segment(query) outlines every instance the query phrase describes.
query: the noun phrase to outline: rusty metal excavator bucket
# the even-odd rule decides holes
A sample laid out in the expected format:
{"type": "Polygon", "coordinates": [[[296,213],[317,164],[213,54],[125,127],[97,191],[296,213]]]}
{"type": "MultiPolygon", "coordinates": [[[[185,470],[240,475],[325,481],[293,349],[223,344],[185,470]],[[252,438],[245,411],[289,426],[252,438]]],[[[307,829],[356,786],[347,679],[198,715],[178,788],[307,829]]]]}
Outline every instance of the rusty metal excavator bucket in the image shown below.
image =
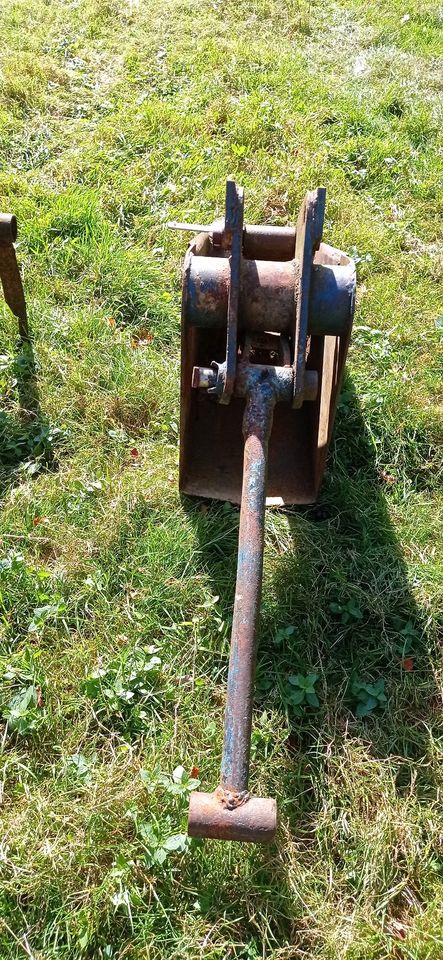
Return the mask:
{"type": "Polygon", "coordinates": [[[170,226],[198,231],[187,251],[183,273],[180,450],[180,490],[187,494],[241,503],[238,559],[220,786],[211,794],[191,794],[188,830],[194,836],[268,842],[277,829],[275,800],[249,797],[248,786],[252,705],[263,560],[265,504],[308,504],[316,500],[323,474],[353,319],[356,282],[354,262],[344,253],[322,242],[325,196],[323,187],[306,194],[295,227],[248,226],[243,223],[243,191],[232,181],[227,181],[225,218],[203,228],[174,223],[170,226]]]}

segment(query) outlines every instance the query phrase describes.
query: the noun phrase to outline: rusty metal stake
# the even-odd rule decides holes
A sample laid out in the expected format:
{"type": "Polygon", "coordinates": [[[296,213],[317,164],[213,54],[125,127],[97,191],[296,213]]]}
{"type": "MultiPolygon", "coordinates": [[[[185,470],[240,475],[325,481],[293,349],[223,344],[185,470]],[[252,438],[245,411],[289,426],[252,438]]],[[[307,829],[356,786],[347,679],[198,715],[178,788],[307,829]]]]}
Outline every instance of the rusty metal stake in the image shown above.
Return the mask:
{"type": "Polygon", "coordinates": [[[17,225],[16,216],[9,214],[0,214],[0,277],[6,302],[11,310],[18,319],[19,323],[19,333],[22,340],[29,340],[29,333],[26,305],[22,281],[17,261],[14,244],[17,238],[17,225]]]}

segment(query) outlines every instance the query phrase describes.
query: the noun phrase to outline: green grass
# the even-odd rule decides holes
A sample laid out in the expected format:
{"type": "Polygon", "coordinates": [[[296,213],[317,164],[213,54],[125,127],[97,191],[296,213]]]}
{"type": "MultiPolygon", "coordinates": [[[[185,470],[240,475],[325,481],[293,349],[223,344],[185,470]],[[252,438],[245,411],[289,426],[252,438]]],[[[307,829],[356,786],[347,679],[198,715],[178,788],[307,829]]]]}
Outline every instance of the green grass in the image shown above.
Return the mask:
{"type": "Polygon", "coordinates": [[[442,491],[442,75],[443,29],[441,11],[432,3],[243,0],[197,4],[175,0],[3,0],[0,12],[0,208],[17,214],[34,352],[19,347],[16,320],[0,304],[0,475],[2,503],[0,573],[0,705],[1,720],[0,954],[3,960],[126,960],[188,958],[211,960],[440,960],[443,954],[442,491]],[[269,512],[253,744],[252,790],[280,801],[278,841],[267,849],[184,839],[190,771],[209,789],[217,783],[239,516],[231,506],[182,502],[177,491],[177,454],[180,268],[186,240],[164,226],[169,219],[210,220],[222,210],[227,175],[244,184],[249,222],[292,223],[305,190],[325,183],[328,193],[325,239],[353,253],[358,261],[359,285],[355,330],[320,507],[269,512]],[[314,674],[319,705],[292,704],[290,676],[314,674]],[[366,687],[386,694],[366,718],[356,715],[366,687]]]}

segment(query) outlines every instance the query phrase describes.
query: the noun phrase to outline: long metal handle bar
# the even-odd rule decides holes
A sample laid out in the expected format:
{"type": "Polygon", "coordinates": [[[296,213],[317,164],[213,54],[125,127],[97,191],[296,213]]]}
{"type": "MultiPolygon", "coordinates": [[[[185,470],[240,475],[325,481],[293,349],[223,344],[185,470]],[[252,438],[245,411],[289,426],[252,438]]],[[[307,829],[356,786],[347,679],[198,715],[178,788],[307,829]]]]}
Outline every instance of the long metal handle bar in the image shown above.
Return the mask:
{"type": "MultiPolygon", "coordinates": [[[[243,426],[245,444],[237,574],[224,728],[224,740],[220,783],[213,793],[193,792],[190,797],[188,832],[193,836],[256,842],[269,842],[275,835],[277,819],[276,802],[272,798],[249,797],[248,783],[256,650],[256,636],[259,614],[262,580],[268,443],[272,425],[274,405],[279,400],[290,401],[292,397],[293,371],[291,367],[239,363],[237,370],[235,396],[246,398],[243,426]]],[[[211,368],[193,368],[193,386],[211,390],[218,374],[217,363],[211,368]]]]}
{"type": "Polygon", "coordinates": [[[237,572],[224,728],[224,740],[221,773],[221,787],[241,800],[245,799],[248,786],[250,747],[256,654],[256,637],[260,608],[263,562],[266,487],[268,442],[272,426],[275,392],[267,381],[257,383],[248,394],[243,421],[244,447],[244,461],[237,572]]]}

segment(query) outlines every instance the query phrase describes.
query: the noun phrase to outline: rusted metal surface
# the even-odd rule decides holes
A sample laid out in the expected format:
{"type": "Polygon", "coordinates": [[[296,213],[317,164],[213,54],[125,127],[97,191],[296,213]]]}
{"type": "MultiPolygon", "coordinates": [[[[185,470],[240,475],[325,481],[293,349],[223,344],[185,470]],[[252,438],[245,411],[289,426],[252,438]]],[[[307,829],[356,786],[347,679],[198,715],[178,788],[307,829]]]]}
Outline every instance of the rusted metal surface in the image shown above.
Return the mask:
{"type": "Polygon", "coordinates": [[[194,326],[214,328],[225,328],[227,323],[230,275],[230,263],[228,258],[223,257],[193,256],[190,264],[188,277],[187,302],[187,322],[194,326]]]}
{"type": "MultiPolygon", "coordinates": [[[[246,225],[243,229],[243,255],[250,259],[262,259],[279,261],[290,260],[294,259],[295,243],[295,228],[278,226],[263,225],[246,225]]],[[[205,233],[210,237],[212,244],[216,247],[224,245],[223,236],[225,225],[225,219],[219,219],[210,224],[201,224],[172,221],[167,222],[168,228],[179,231],[188,231],[194,234],[205,233]]]]}
{"type": "MultiPolygon", "coordinates": [[[[238,322],[238,330],[255,332],[270,331],[290,334],[294,329],[300,289],[298,260],[278,262],[274,261],[243,259],[241,271],[238,322]]],[[[312,263],[310,286],[306,294],[307,330],[309,334],[342,336],[347,333],[352,317],[352,299],[355,286],[355,266],[352,260],[342,255],[339,263],[325,263],[318,259],[312,263]]],[[[226,329],[231,269],[229,259],[224,257],[194,256],[190,258],[187,276],[187,293],[186,320],[191,326],[226,329]]]]}
{"type": "Polygon", "coordinates": [[[295,240],[296,232],[294,227],[286,227],[265,225],[261,226],[253,225],[246,225],[244,229],[243,242],[243,253],[246,258],[260,260],[284,261],[293,260],[295,255],[295,240]]]}
{"type": "MultiPolygon", "coordinates": [[[[243,436],[245,429],[245,420],[249,403],[253,397],[257,403],[260,395],[265,396],[270,390],[274,398],[274,403],[280,400],[290,401],[293,384],[293,369],[289,366],[276,366],[271,363],[251,363],[243,359],[238,365],[234,391],[234,396],[238,398],[247,398],[247,404],[243,420],[243,436]]],[[[217,393],[217,381],[222,365],[214,364],[210,367],[194,367],[192,373],[192,384],[193,388],[207,389],[208,394],[217,393]]],[[[309,399],[315,399],[316,395],[315,385],[317,381],[316,371],[309,371],[313,375],[308,378],[309,399]]],[[[286,353],[284,346],[281,352],[286,353]]]]}
{"type": "MultiPolygon", "coordinates": [[[[280,262],[257,260],[243,260],[241,272],[239,299],[239,330],[289,332],[293,328],[295,309],[294,293],[296,270],[295,260],[280,262]]],[[[193,257],[189,272],[187,310],[187,320],[190,324],[203,327],[226,327],[230,278],[230,261],[222,257],[193,257]]]]}
{"type": "MultiPolygon", "coordinates": [[[[276,406],[270,444],[267,495],[274,503],[291,504],[312,503],[316,498],[323,472],[333,414],[344,365],[353,315],[355,290],[355,268],[353,262],[340,251],[323,242],[314,254],[308,304],[308,337],[306,341],[303,401],[297,410],[280,403],[276,406]],[[317,265],[334,267],[334,275],[330,274],[325,298],[322,271],[318,271],[320,290],[316,290],[317,265]],[[340,295],[338,307],[336,299],[337,291],[340,295]]],[[[205,275],[211,284],[210,270],[214,267],[213,285],[217,286],[218,270],[225,271],[225,290],[228,281],[229,261],[222,246],[214,246],[211,233],[200,233],[192,242],[186,255],[183,278],[180,442],[180,488],[182,492],[240,503],[241,498],[243,453],[242,434],[243,401],[234,397],[223,409],[216,401],[216,394],[190,389],[193,367],[222,368],[226,353],[226,321],[220,326],[227,308],[226,293],[219,297],[215,289],[214,324],[207,313],[204,325],[198,314],[198,304],[195,298],[191,310],[190,301],[193,297],[190,280],[194,261],[207,264],[205,275]]],[[[245,338],[252,315],[245,322],[244,311],[249,312],[243,296],[241,283],[238,322],[238,339],[245,338]]],[[[249,262],[245,255],[245,236],[259,229],[248,225],[244,229],[242,271],[249,270],[249,262]]],[[[290,337],[290,363],[294,362],[294,338],[290,337]]],[[[281,228],[266,228],[269,244],[275,229],[278,234],[281,228]]],[[[272,260],[271,251],[262,247],[259,252],[272,260]]],[[[291,255],[293,248],[288,246],[284,252],[285,257],[291,255]]],[[[297,286],[294,290],[294,309],[297,301],[297,286]]],[[[280,325],[274,310],[273,324],[280,325]]],[[[222,229],[223,221],[217,221],[217,230],[222,229]]],[[[287,358],[280,358],[277,362],[287,364],[287,358]]],[[[214,382],[212,378],[207,384],[210,391],[214,382]]]]}
{"type": "MultiPolygon", "coordinates": [[[[293,371],[290,366],[280,367],[243,361],[238,367],[235,390],[237,395],[247,397],[243,420],[244,452],[243,481],[240,520],[237,573],[229,664],[220,785],[213,795],[197,794],[192,796],[189,818],[189,832],[193,835],[224,839],[237,839],[264,842],[273,839],[276,828],[276,803],[270,799],[250,798],[248,789],[251,731],[256,655],[256,642],[262,583],[268,444],[272,426],[274,407],[278,401],[291,402],[293,371]]],[[[197,368],[192,381],[202,386],[211,381],[215,371],[197,368]]]]}
{"type": "Polygon", "coordinates": [[[238,341],[238,320],[240,289],[243,225],[244,194],[242,188],[237,187],[234,181],[228,180],[226,184],[226,207],[223,237],[224,245],[228,252],[230,261],[230,274],[227,317],[226,354],[225,367],[223,381],[219,380],[221,387],[218,399],[221,404],[229,404],[233,392],[236,372],[238,341]]]}
{"type": "Polygon", "coordinates": [[[214,796],[223,807],[230,811],[234,810],[249,801],[250,797],[250,792],[246,789],[240,791],[225,787],[220,784],[214,792],[214,796]]]}
{"type": "Polygon", "coordinates": [[[15,216],[10,214],[4,214],[0,213],[0,245],[10,245],[16,242],[17,238],[17,221],[15,216]]]}
{"type": "Polygon", "coordinates": [[[294,326],[295,314],[294,289],[299,266],[294,260],[281,262],[261,260],[244,260],[241,284],[241,328],[250,331],[270,331],[288,334],[294,326]]]}
{"type": "Polygon", "coordinates": [[[18,319],[20,336],[24,339],[29,338],[26,304],[22,282],[14,246],[17,236],[17,222],[15,216],[8,214],[0,214],[0,277],[6,302],[11,310],[18,319]]]}
{"type": "Polygon", "coordinates": [[[325,197],[322,189],[306,194],[296,228],[243,227],[243,195],[231,181],[227,183],[226,218],[207,227],[193,240],[185,260],[182,307],[182,382],[180,487],[183,492],[241,502],[237,574],[228,677],[220,784],[213,793],[195,793],[191,795],[188,827],[190,835],[259,842],[274,838],[277,819],[275,800],[251,797],[248,786],[257,635],[261,596],[266,496],[282,503],[310,503],[315,500],[322,476],[352,324],[355,294],[355,267],[345,254],[321,242],[325,197]]]}
{"type": "MultiPolygon", "coordinates": [[[[353,262],[340,251],[323,242],[315,253],[311,273],[306,359],[304,399],[312,398],[311,379],[315,370],[318,385],[317,399],[296,409],[280,404],[276,406],[270,444],[267,495],[274,503],[291,504],[312,503],[316,498],[322,476],[330,431],[325,425],[333,421],[336,399],[344,365],[353,315],[355,288],[355,268],[353,262]],[[346,298],[341,295],[339,312],[335,302],[334,284],[329,284],[329,303],[315,292],[317,264],[346,269],[346,298]],[[334,318],[334,330],[329,318],[334,318]],[[320,304],[317,314],[315,304],[320,304]]],[[[190,389],[193,367],[209,367],[214,360],[220,368],[226,355],[226,325],[218,325],[226,306],[226,297],[216,324],[201,325],[193,304],[194,315],[190,323],[190,278],[194,258],[199,262],[206,260],[209,269],[216,264],[228,272],[230,263],[221,245],[214,246],[211,233],[202,233],[193,239],[186,255],[183,277],[181,374],[180,455],[180,490],[185,493],[241,503],[243,450],[242,437],[243,401],[234,397],[223,409],[215,401],[216,395],[190,389]]],[[[238,335],[241,339],[247,332],[243,317],[244,304],[240,288],[238,335]]],[[[246,225],[243,236],[257,229],[246,225]]],[[[243,256],[242,269],[248,269],[248,260],[243,256]]],[[[282,228],[266,228],[270,240],[273,231],[282,228]]],[[[262,248],[260,254],[272,258],[269,251],[262,248]]],[[[222,229],[223,221],[216,221],[217,230],[222,229]]],[[[289,256],[293,248],[287,247],[284,256],[289,256]]],[[[292,364],[294,347],[291,342],[290,349],[292,364]]],[[[294,289],[294,305],[298,293],[294,289]]],[[[344,288],[342,281],[335,288],[344,288]]]]}
{"type": "Polygon", "coordinates": [[[260,608],[263,556],[267,451],[275,401],[275,394],[269,379],[265,377],[248,391],[243,423],[244,449],[243,486],[240,519],[237,573],[232,630],[225,718],[221,784],[226,790],[245,791],[248,785],[250,745],[256,650],[256,633],[260,608]]]}
{"type": "Polygon", "coordinates": [[[277,805],[275,799],[250,797],[248,801],[232,810],[223,805],[218,798],[216,793],[193,792],[190,797],[188,821],[188,832],[190,836],[204,837],[214,839],[261,843],[267,843],[273,840],[276,832],[277,820],[277,805]]]}
{"type": "Polygon", "coordinates": [[[295,257],[299,264],[298,287],[296,294],[295,326],[293,335],[294,345],[294,388],[293,405],[296,409],[302,405],[304,393],[304,378],[306,363],[306,354],[309,320],[309,306],[312,264],[315,251],[319,248],[321,242],[324,218],[326,192],[323,187],[316,190],[308,192],[300,209],[296,230],[295,257]]]}

